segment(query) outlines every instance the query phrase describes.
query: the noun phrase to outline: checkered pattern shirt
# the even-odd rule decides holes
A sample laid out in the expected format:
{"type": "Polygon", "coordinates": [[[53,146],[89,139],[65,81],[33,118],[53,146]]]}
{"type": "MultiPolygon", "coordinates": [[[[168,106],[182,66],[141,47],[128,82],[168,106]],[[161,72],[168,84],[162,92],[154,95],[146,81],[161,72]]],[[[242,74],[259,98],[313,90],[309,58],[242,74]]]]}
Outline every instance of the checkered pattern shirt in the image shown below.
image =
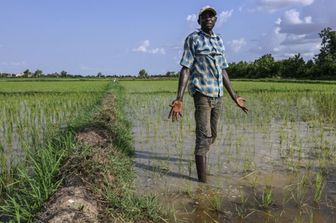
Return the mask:
{"type": "Polygon", "coordinates": [[[225,55],[225,50],[222,38],[218,35],[214,34],[210,36],[210,35],[206,33],[201,30],[194,32],[187,36],[184,46],[184,50],[183,55],[180,62],[181,65],[190,69],[191,73],[189,85],[189,92],[191,96],[197,91],[207,96],[212,97],[219,97],[223,96],[223,85],[222,70],[228,67],[227,61],[225,55]]]}

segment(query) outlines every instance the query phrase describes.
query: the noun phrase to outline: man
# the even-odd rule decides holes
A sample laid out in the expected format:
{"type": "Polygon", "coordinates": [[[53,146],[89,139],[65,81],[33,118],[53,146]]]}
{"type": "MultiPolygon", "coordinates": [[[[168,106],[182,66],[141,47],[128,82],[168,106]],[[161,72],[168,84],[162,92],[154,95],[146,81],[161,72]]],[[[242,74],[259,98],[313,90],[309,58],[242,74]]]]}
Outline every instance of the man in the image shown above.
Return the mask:
{"type": "Polygon", "coordinates": [[[225,55],[225,51],[222,38],[212,32],[217,19],[217,12],[213,7],[205,6],[199,12],[198,19],[201,29],[188,35],[185,41],[183,55],[180,63],[182,67],[180,72],[177,95],[176,99],[172,102],[168,119],[172,117],[172,121],[177,121],[180,115],[182,118],[183,100],[183,95],[189,79],[190,79],[189,90],[190,95],[194,98],[195,111],[196,131],[195,159],[198,178],[200,182],[206,182],[206,155],[217,136],[217,126],[221,105],[221,101],[223,94],[223,84],[235,103],[247,114],[248,109],[245,106],[245,99],[236,95],[232,88],[226,69],[228,66],[225,55]]]}

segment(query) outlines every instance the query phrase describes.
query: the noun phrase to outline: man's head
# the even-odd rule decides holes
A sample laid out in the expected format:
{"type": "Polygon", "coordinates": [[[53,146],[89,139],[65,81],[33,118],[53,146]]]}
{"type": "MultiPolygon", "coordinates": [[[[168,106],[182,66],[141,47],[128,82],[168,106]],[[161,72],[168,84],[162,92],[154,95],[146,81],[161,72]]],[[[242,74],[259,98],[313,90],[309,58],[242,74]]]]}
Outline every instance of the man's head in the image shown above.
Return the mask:
{"type": "Polygon", "coordinates": [[[216,10],[213,7],[209,6],[204,6],[204,7],[200,9],[198,16],[198,22],[201,26],[201,29],[204,31],[211,31],[213,28],[216,22],[217,18],[216,16],[217,14],[216,10]]]}

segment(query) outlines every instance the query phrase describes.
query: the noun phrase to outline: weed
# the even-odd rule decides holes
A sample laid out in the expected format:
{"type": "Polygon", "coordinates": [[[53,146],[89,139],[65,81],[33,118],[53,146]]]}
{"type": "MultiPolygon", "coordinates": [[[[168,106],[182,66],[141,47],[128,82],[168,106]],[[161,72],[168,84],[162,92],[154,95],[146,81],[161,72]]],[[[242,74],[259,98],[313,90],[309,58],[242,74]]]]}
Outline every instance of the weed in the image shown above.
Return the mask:
{"type": "Polygon", "coordinates": [[[313,199],[315,203],[319,203],[321,199],[325,185],[325,183],[326,185],[325,180],[322,174],[323,173],[318,172],[315,176],[314,189],[314,197],[313,199]]]}

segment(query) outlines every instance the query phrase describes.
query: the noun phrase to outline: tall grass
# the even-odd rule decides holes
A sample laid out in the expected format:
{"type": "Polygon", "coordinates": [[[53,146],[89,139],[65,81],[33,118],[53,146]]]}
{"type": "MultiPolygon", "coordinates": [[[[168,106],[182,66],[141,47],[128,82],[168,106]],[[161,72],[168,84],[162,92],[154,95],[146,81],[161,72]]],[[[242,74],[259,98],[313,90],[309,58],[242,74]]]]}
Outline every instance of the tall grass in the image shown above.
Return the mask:
{"type": "Polygon", "coordinates": [[[55,192],[61,182],[62,181],[55,181],[55,176],[59,169],[62,160],[73,148],[75,144],[71,133],[64,136],[60,136],[55,140],[49,141],[45,146],[40,148],[34,152],[28,152],[26,163],[25,165],[19,165],[15,167],[15,173],[12,177],[13,183],[6,185],[6,190],[2,196],[3,202],[0,203],[1,217],[5,219],[11,219],[16,221],[14,222],[29,222],[33,220],[34,215],[40,208],[43,203],[51,194],[55,192]]]}
{"type": "Polygon", "coordinates": [[[111,185],[107,175],[104,177],[106,182],[102,185],[94,185],[96,190],[105,201],[107,208],[105,215],[109,218],[129,222],[143,220],[158,222],[162,220],[159,211],[160,210],[156,196],[139,196],[134,193],[133,181],[134,177],[132,166],[131,156],[134,152],[131,127],[123,111],[124,101],[123,90],[120,86],[112,84],[108,85],[104,84],[95,85],[95,81],[90,83],[96,86],[86,85],[92,92],[83,92],[84,84],[76,82],[71,82],[72,90],[79,91],[66,93],[69,89],[51,87],[50,92],[36,83],[31,83],[38,88],[38,92],[30,93],[32,87],[28,84],[23,82],[21,87],[28,88],[24,93],[11,92],[10,88],[6,88],[4,93],[0,93],[0,104],[6,105],[0,111],[4,115],[0,121],[5,124],[1,133],[8,139],[0,144],[0,187],[1,191],[0,200],[0,221],[25,222],[33,222],[36,213],[40,210],[41,206],[57,189],[63,180],[55,178],[64,160],[72,154],[77,153],[83,157],[92,156],[95,150],[78,150],[79,145],[74,138],[74,133],[90,125],[107,129],[111,135],[115,149],[110,150],[108,158],[109,162],[107,166],[89,166],[95,163],[91,161],[87,168],[88,173],[94,175],[98,167],[104,173],[113,173],[116,181],[111,185]],[[103,94],[110,99],[101,104],[103,94]],[[11,98],[11,104],[6,100],[1,100],[1,96],[11,98]],[[8,162],[10,156],[15,164],[8,162]],[[76,88],[76,83],[82,87],[76,88]]]}
{"type": "MultiPolygon", "coordinates": [[[[23,87],[16,91],[13,91],[6,87],[11,86],[10,82],[0,82],[1,87],[0,98],[0,123],[3,123],[0,133],[1,138],[7,139],[0,141],[0,188],[1,192],[0,199],[0,221],[31,222],[34,216],[44,202],[58,187],[62,180],[54,178],[59,169],[63,159],[69,155],[75,147],[74,133],[73,128],[69,128],[70,124],[87,122],[87,118],[95,109],[107,87],[108,82],[101,82],[97,85],[91,81],[91,89],[98,89],[95,93],[86,92],[62,93],[63,89],[57,89],[62,92],[57,94],[55,86],[50,88],[49,91],[44,87],[52,86],[45,82],[32,82],[28,84],[24,82],[17,85],[23,87]],[[30,93],[34,90],[31,86],[38,87],[45,89],[38,93],[30,93]],[[79,115],[82,113],[86,115],[79,115]]],[[[72,90],[76,90],[76,82],[71,82],[72,90]]]]}
{"type": "Polygon", "coordinates": [[[108,211],[110,216],[113,216],[117,219],[122,219],[122,221],[132,222],[136,222],[142,219],[157,222],[161,222],[163,218],[161,217],[160,208],[157,198],[157,196],[141,196],[135,193],[133,182],[134,178],[133,163],[131,159],[134,152],[131,124],[127,119],[124,111],[125,101],[124,89],[119,85],[114,85],[110,92],[111,93],[110,97],[114,96],[114,100],[108,100],[114,102],[111,104],[104,104],[111,107],[112,111],[105,108],[105,112],[113,113],[114,120],[108,128],[116,135],[113,141],[117,149],[110,158],[112,166],[106,167],[111,170],[117,178],[116,182],[112,184],[106,184],[101,190],[111,209],[108,211]]]}

